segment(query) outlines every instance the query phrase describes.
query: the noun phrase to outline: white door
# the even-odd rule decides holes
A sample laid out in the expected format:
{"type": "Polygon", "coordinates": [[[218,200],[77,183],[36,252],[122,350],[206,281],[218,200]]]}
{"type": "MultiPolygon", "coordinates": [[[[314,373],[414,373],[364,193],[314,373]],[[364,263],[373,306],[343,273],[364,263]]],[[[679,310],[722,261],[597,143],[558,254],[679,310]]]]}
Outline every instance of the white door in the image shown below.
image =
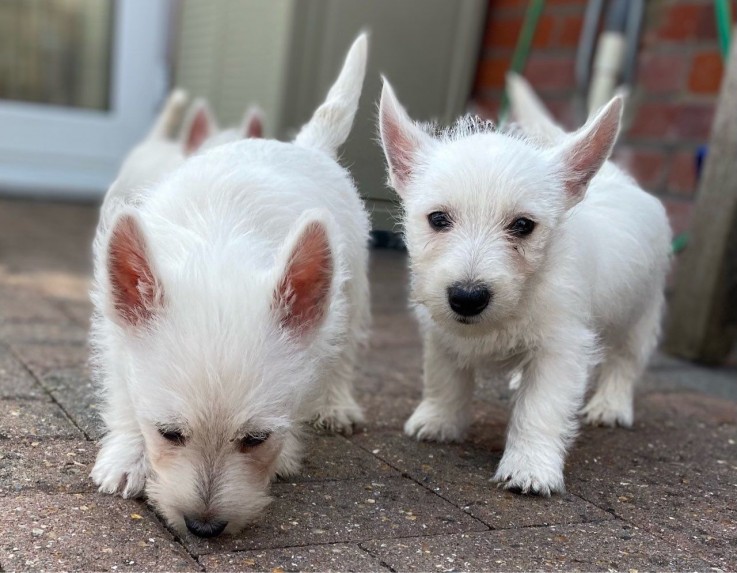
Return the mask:
{"type": "Polygon", "coordinates": [[[125,153],[146,132],[165,93],[167,83],[167,28],[171,7],[168,0],[4,0],[0,4],[0,193],[70,197],[94,197],[102,194],[112,180],[125,153]]]}

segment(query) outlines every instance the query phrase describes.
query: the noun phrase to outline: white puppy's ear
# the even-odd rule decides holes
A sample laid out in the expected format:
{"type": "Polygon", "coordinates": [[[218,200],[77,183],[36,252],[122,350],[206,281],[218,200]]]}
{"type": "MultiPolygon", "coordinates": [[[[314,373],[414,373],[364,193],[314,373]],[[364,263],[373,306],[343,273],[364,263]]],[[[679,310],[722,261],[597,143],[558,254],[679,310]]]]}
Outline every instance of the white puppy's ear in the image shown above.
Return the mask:
{"type": "Polygon", "coordinates": [[[193,103],[185,119],[181,137],[181,141],[184,152],[187,156],[191,155],[197,151],[207,139],[217,132],[218,128],[217,123],[211,110],[207,102],[201,98],[197,98],[193,103]]]}
{"type": "Polygon", "coordinates": [[[540,140],[540,142],[551,146],[561,142],[565,139],[566,133],[553,119],[544,105],[527,81],[516,73],[511,72],[506,75],[507,94],[510,102],[512,117],[520,126],[525,133],[540,140]]]}
{"type": "Polygon", "coordinates": [[[591,120],[578,131],[570,136],[570,140],[558,151],[558,160],[561,165],[563,180],[569,208],[583,199],[590,182],[609,157],[616,142],[620,127],[623,104],[622,97],[616,96],[591,120]]]}
{"type": "Polygon", "coordinates": [[[329,91],[325,100],[317,109],[308,123],[304,125],[293,142],[299,146],[319,149],[335,157],[338,149],[348,138],[358,106],[364,80],[366,67],[368,46],[368,38],[366,33],[361,33],[353,43],[347,55],[339,76],[329,91]]]}
{"type": "Polygon", "coordinates": [[[113,225],[108,245],[107,258],[107,269],[111,292],[114,317],[120,325],[138,327],[150,322],[162,305],[162,289],[153,268],[142,228],[135,212],[123,212],[113,225]]]}
{"type": "Polygon", "coordinates": [[[326,316],[329,305],[334,266],[332,251],[327,227],[322,218],[308,213],[286,240],[282,252],[281,274],[274,293],[274,308],[279,312],[281,325],[286,329],[300,336],[310,334],[320,325],[326,316]]]}
{"type": "Polygon", "coordinates": [[[260,107],[254,106],[247,110],[242,123],[241,132],[244,138],[262,138],[264,129],[264,114],[260,107]]]}
{"type": "Polygon", "coordinates": [[[418,159],[424,150],[430,147],[433,142],[432,138],[418,126],[414,123],[396,97],[392,88],[385,78],[379,108],[379,127],[382,144],[388,166],[390,184],[401,197],[403,195],[417,165],[418,159]]]}

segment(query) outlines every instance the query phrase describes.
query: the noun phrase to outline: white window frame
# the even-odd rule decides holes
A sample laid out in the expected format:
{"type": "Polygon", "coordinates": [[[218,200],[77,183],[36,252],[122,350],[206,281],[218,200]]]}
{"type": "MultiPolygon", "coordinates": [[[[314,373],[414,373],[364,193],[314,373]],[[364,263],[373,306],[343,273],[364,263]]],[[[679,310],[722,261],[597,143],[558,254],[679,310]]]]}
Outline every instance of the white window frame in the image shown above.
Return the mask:
{"type": "Polygon", "coordinates": [[[0,100],[0,193],[28,196],[35,195],[70,198],[92,198],[101,196],[112,181],[125,154],[147,131],[165,94],[168,82],[167,47],[168,22],[172,5],[166,0],[115,0],[114,8],[110,87],[110,110],[102,111],[4,100],[0,100]]]}

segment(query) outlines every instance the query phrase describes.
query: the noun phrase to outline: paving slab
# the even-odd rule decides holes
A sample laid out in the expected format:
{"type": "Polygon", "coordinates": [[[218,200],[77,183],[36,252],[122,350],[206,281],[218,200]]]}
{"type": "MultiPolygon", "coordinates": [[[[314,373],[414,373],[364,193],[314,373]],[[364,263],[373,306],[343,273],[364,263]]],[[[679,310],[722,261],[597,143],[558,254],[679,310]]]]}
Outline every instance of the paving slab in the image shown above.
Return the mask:
{"type": "Polygon", "coordinates": [[[480,448],[474,444],[472,436],[466,444],[447,444],[423,443],[391,433],[357,435],[354,441],[391,465],[494,529],[514,528],[554,524],[563,524],[612,519],[611,515],[592,504],[571,494],[548,497],[522,496],[498,488],[491,478],[501,456],[500,449],[480,448]]]}
{"type": "Polygon", "coordinates": [[[284,484],[275,484],[272,489],[274,501],[257,523],[245,529],[236,536],[205,540],[187,534],[182,540],[192,554],[225,553],[234,551],[277,548],[341,542],[355,542],[369,539],[431,535],[469,531],[481,531],[489,529],[483,524],[428,490],[406,478],[389,478],[378,481],[361,481],[357,480],[284,484]]]}
{"type": "Polygon", "coordinates": [[[86,369],[69,369],[65,370],[54,371],[46,376],[41,381],[44,387],[65,410],[78,426],[91,439],[97,440],[105,433],[99,410],[99,401],[95,386],[89,378],[86,369]]]}
{"type": "Polygon", "coordinates": [[[308,432],[305,441],[305,453],[301,472],[297,475],[282,481],[287,483],[330,480],[367,479],[381,479],[389,477],[400,477],[400,473],[387,464],[341,436],[328,435],[312,432],[308,432]]]}
{"type": "Polygon", "coordinates": [[[0,440],[18,440],[24,438],[37,438],[41,439],[56,438],[74,438],[83,439],[83,434],[72,423],[58,405],[52,402],[33,400],[0,400],[0,440]]]}
{"type": "Polygon", "coordinates": [[[57,303],[51,299],[44,293],[34,289],[0,283],[0,322],[13,324],[18,323],[38,322],[51,323],[63,323],[69,320],[67,316],[57,303]]]}
{"type": "Polygon", "coordinates": [[[13,352],[37,378],[41,379],[52,372],[60,370],[68,370],[74,368],[84,370],[89,357],[89,351],[86,344],[72,343],[21,343],[12,345],[13,352]]]}
{"type": "Polygon", "coordinates": [[[311,571],[318,572],[333,572],[390,571],[386,567],[356,544],[327,544],[293,548],[206,555],[199,559],[207,571],[261,571],[284,572],[311,571]]]}
{"type": "Polygon", "coordinates": [[[25,365],[14,356],[9,347],[0,343],[0,399],[32,399],[49,400],[48,396],[38,382],[31,374],[25,365]]]}
{"type": "Polygon", "coordinates": [[[110,496],[77,494],[67,495],[31,495],[3,499],[4,510],[0,513],[0,567],[4,570],[77,570],[100,571],[105,570],[150,571],[200,571],[199,566],[183,549],[142,503],[110,496]]]}
{"type": "Polygon", "coordinates": [[[535,570],[556,571],[686,571],[704,571],[709,569],[709,563],[664,543],[648,533],[618,521],[545,527],[409,539],[364,542],[360,545],[396,571],[525,571],[535,570]]]}
{"type": "Polygon", "coordinates": [[[0,497],[14,495],[40,492],[51,493],[71,493],[92,492],[96,489],[89,477],[95,458],[96,445],[90,441],[72,440],[53,440],[27,439],[20,441],[0,441],[0,497]]]}
{"type": "Polygon", "coordinates": [[[570,491],[619,517],[723,568],[737,568],[737,443],[737,427],[730,425],[717,426],[702,424],[700,428],[689,425],[683,426],[676,420],[669,423],[641,422],[631,431],[612,429],[588,429],[581,436],[569,460],[568,487],[570,491]]]}
{"type": "Polygon", "coordinates": [[[88,328],[90,324],[90,318],[92,314],[92,304],[90,300],[86,298],[78,300],[70,300],[60,301],[60,306],[67,316],[84,328],[88,328]]]}
{"type": "Polygon", "coordinates": [[[0,341],[10,344],[27,343],[73,343],[82,344],[86,343],[88,336],[88,329],[81,326],[75,322],[53,323],[5,323],[0,321],[0,341]]]}

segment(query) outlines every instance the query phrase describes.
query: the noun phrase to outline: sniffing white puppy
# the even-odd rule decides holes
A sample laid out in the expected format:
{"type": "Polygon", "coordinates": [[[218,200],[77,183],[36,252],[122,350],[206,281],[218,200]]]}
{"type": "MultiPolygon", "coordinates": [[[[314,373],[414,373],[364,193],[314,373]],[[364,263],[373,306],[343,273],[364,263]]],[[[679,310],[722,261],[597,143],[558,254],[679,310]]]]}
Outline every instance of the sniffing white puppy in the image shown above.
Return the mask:
{"type": "MultiPolygon", "coordinates": [[[[411,260],[412,294],[424,339],[424,398],[405,426],[405,432],[420,439],[447,441],[461,440],[469,424],[475,372],[481,364],[503,376],[521,372],[507,435],[507,445],[494,479],[512,490],[546,495],[564,490],[563,468],[566,451],[576,432],[587,381],[594,374],[599,387],[584,411],[589,423],[632,425],[632,388],[656,343],[663,306],[663,290],[670,249],[670,230],[663,206],[607,160],[619,132],[622,99],[616,97],[580,130],[568,135],[553,125],[560,138],[548,139],[495,131],[486,123],[465,117],[449,130],[438,134],[412,122],[386,82],[380,105],[380,132],[388,164],[390,183],[403,199],[405,236],[411,260]]],[[[548,124],[529,129],[534,134],[552,131],[548,124]]]]}
{"type": "Polygon", "coordinates": [[[368,39],[362,35],[353,44],[334,87],[292,144],[254,138],[229,143],[188,159],[182,166],[142,194],[135,207],[121,204],[109,226],[101,225],[97,235],[92,343],[95,350],[95,374],[105,390],[103,416],[107,429],[91,476],[101,491],[131,497],[144,492],[172,526],[205,537],[238,530],[267,506],[269,483],[275,475],[297,472],[300,460],[299,423],[305,419],[332,430],[348,432],[363,416],[352,396],[355,356],[366,335],[369,312],[367,269],[369,220],[350,176],[336,161],[337,148],[347,139],[356,112],[365,72],[368,39]]]}

